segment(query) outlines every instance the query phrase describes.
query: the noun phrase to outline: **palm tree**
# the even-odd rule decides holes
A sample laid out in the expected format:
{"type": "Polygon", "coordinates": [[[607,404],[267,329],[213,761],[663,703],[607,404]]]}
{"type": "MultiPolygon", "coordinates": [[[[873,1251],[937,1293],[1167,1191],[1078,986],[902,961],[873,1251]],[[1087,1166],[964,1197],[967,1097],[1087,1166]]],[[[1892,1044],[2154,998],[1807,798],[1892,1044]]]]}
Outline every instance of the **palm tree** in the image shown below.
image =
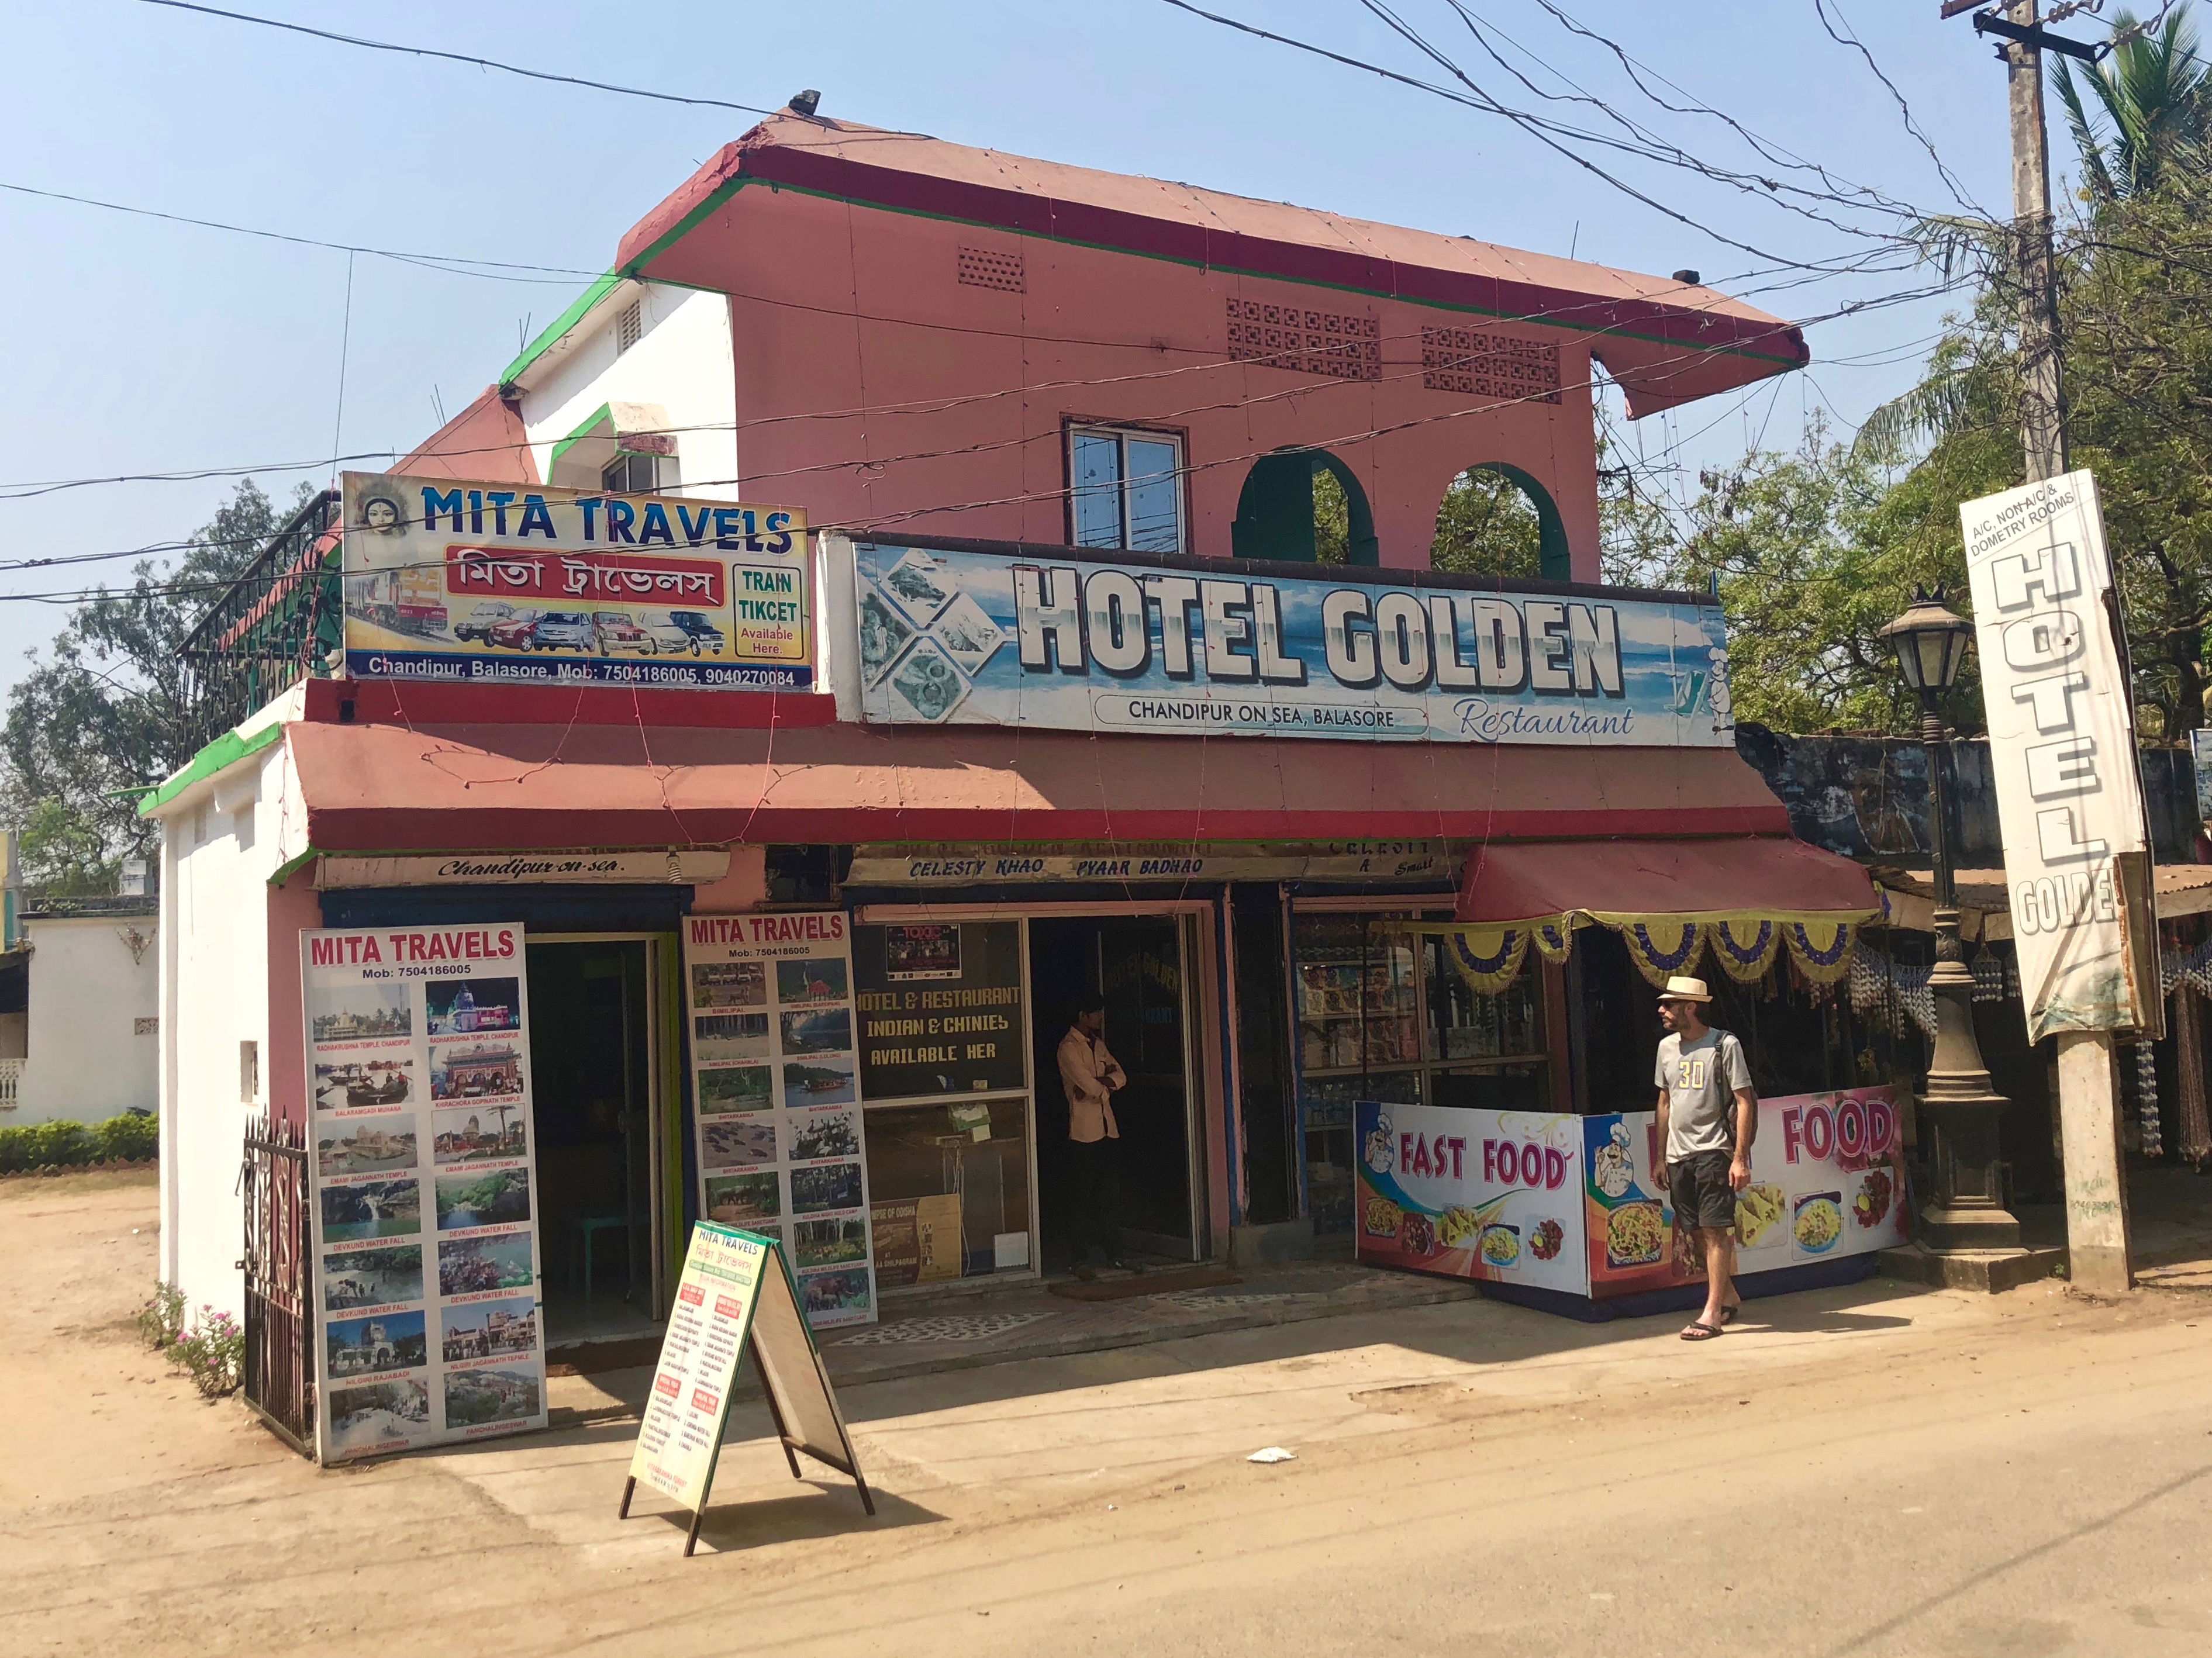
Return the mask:
{"type": "Polygon", "coordinates": [[[2106,61],[2076,72],[2069,62],[2059,59],[2056,78],[2094,202],[2106,203],[2154,189],[2176,155],[2203,144],[2212,119],[2212,78],[2198,52],[2197,33],[2190,20],[2188,0],[2176,0],[2156,27],[2141,27],[2130,12],[2121,11],[2113,17],[2114,37],[2120,41],[2106,61]],[[2082,94],[2085,84],[2112,136],[2101,137],[2082,94]]]}

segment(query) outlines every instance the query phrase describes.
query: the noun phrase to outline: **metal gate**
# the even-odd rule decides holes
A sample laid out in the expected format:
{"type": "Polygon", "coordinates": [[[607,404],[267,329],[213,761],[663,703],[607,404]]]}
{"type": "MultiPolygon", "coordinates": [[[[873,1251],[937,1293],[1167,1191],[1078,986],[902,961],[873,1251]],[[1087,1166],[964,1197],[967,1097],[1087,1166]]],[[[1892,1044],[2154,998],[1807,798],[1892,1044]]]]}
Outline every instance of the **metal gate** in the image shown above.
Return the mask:
{"type": "Polygon", "coordinates": [[[252,1120],[246,1134],[240,1177],[245,1230],[243,1260],[245,1297],[243,1394],[272,1430],[303,1455],[313,1455],[315,1413],[313,1351],[314,1321],[310,1294],[307,1150],[304,1127],[265,1117],[252,1120]]]}

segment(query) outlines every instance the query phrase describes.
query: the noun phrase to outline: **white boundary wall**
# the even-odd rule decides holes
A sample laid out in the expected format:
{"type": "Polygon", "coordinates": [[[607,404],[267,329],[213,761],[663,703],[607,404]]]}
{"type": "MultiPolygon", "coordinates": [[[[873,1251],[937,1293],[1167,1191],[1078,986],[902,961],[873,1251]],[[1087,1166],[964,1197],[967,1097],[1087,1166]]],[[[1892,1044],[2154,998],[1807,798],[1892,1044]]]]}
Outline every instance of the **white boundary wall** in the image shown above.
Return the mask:
{"type": "Polygon", "coordinates": [[[156,1109],[161,1043],[157,1029],[139,1029],[139,1022],[154,1018],[159,1008],[159,950],[154,915],[33,916],[24,923],[30,943],[26,1043],[15,1109],[0,1114],[0,1125],[15,1126],[58,1121],[99,1122],[133,1108],[156,1109]]]}

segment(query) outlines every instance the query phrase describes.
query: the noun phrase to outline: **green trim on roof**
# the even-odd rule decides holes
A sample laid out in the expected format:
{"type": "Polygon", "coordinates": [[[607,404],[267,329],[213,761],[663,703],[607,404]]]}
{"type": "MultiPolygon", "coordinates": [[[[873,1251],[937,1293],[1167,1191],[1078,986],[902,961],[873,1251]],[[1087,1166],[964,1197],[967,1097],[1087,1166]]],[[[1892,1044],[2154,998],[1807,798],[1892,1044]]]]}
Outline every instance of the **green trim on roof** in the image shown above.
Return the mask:
{"type": "Polygon", "coordinates": [[[320,849],[311,847],[283,865],[269,877],[267,884],[272,887],[281,887],[288,882],[291,875],[302,866],[323,855],[320,849]]]}
{"type": "Polygon", "coordinates": [[[602,404],[596,410],[552,447],[549,460],[549,473],[551,467],[558,465],[564,452],[590,434],[592,429],[604,421],[611,422],[611,404],[602,404]]]}
{"type": "Polygon", "coordinates": [[[498,384],[502,386],[513,384],[562,338],[569,332],[625,279],[623,272],[611,270],[592,283],[559,317],[528,344],[501,374],[498,384]]]}
{"type": "Polygon", "coordinates": [[[1016,235],[1028,239],[1177,264],[1189,268],[1403,303],[1449,313],[1480,316],[1542,326],[1552,326],[1593,338],[1593,349],[1606,337],[1635,339],[1658,344],[1736,355],[1793,370],[1805,367],[1795,358],[1734,344],[1706,344],[1622,328],[1602,329],[1510,311],[1414,297],[1376,288],[1285,276],[1275,272],[1205,262],[1008,227],[1002,224],[868,201],[782,181],[742,176],[725,183],[623,270],[636,281],[659,282],[665,279],[643,275],[644,268],[742,188],[753,185],[879,211],[1016,235]]]}
{"type": "Polygon", "coordinates": [[[151,792],[137,808],[139,816],[153,816],[159,809],[198,783],[282,739],[284,729],[281,722],[270,724],[249,736],[242,736],[234,729],[206,745],[183,768],[151,792]]]}

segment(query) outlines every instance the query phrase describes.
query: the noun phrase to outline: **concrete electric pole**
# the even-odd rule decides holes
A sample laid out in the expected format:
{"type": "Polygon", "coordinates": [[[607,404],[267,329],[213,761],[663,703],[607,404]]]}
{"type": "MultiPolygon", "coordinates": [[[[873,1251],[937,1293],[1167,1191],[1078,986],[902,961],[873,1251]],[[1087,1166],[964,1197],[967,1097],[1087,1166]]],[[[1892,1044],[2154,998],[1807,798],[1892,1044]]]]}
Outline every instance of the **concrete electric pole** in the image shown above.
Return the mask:
{"type": "MultiPolygon", "coordinates": [[[[2042,63],[2044,47],[2094,62],[2098,49],[2047,34],[2039,17],[2039,0],[2010,0],[2001,16],[1995,9],[1976,15],[1975,30],[2002,39],[1998,52],[2008,67],[2014,204],[2012,262],[2019,291],[2021,443],[2027,483],[2063,475],[2068,469],[2042,63]]],[[[2060,1126],[2066,1193],[2071,1282],[2093,1293],[2119,1293],[2132,1287],[2119,1136],[2120,1108],[2112,1032],[2093,1029],[2057,1034],[2060,1126]]],[[[1945,0],[1945,19],[1972,9],[1978,0],[1945,0]]]]}

